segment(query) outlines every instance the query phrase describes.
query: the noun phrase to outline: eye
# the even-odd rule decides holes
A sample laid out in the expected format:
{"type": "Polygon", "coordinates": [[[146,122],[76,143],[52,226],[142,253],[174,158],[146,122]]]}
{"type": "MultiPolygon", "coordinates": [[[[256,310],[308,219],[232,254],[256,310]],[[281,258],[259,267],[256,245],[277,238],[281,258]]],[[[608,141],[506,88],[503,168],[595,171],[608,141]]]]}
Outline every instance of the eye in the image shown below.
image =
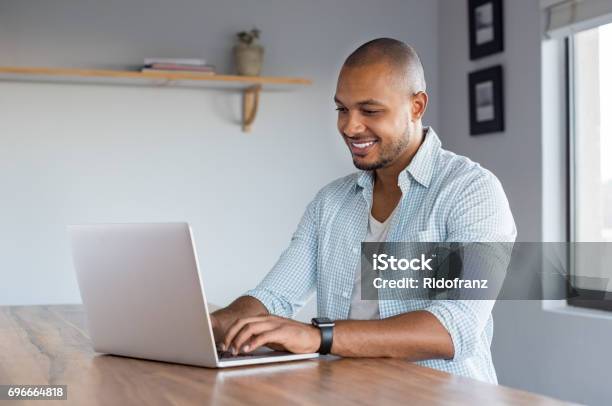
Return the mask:
{"type": "Polygon", "coordinates": [[[341,113],[343,113],[347,111],[347,109],[343,107],[336,107],[336,109],[335,110],[341,113]]]}
{"type": "Polygon", "coordinates": [[[380,111],[372,110],[362,110],[363,113],[367,115],[374,115],[380,113],[380,111]]]}

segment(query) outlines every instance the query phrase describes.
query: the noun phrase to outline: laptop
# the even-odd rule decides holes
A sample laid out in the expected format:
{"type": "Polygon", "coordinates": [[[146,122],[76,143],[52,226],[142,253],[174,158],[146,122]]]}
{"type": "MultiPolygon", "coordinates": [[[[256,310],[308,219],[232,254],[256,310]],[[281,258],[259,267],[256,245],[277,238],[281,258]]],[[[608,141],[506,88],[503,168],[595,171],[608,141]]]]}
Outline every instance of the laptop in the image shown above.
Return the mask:
{"type": "Polygon", "coordinates": [[[77,279],[87,319],[88,327],[94,350],[98,352],[129,357],[216,368],[299,360],[318,357],[316,353],[302,354],[274,351],[268,348],[235,356],[217,351],[191,228],[187,223],[150,223],[146,224],[108,224],[74,225],[68,227],[77,279]]]}

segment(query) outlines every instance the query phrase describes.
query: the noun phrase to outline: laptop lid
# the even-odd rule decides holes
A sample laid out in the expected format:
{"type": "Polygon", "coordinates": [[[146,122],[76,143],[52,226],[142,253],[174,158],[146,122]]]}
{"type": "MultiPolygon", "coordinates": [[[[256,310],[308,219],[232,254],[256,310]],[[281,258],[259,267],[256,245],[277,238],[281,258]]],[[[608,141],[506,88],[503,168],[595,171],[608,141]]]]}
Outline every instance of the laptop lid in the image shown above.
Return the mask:
{"type": "Polygon", "coordinates": [[[109,224],[77,225],[68,227],[79,288],[87,316],[90,335],[95,350],[99,352],[156,360],[213,367],[217,365],[217,356],[206,301],[190,227],[187,223],[163,223],[159,224],[109,224]]]}

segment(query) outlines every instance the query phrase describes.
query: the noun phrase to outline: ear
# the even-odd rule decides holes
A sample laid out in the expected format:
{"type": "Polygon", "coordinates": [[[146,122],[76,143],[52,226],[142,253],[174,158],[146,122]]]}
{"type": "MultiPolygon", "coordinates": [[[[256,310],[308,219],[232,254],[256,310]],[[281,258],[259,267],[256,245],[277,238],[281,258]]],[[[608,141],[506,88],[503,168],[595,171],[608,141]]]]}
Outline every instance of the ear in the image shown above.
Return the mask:
{"type": "Polygon", "coordinates": [[[428,97],[427,93],[421,91],[414,94],[411,99],[411,104],[412,122],[420,120],[425,113],[428,101],[428,97]]]}

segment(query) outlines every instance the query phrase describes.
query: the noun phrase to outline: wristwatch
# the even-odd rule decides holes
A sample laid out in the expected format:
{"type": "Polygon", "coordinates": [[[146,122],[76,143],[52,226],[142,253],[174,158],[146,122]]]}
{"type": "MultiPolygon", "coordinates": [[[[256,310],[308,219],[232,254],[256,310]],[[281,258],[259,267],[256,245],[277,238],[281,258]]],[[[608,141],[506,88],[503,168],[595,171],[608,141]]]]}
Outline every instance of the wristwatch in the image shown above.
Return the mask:
{"type": "Polygon", "coordinates": [[[321,343],[319,348],[318,353],[324,355],[330,353],[332,347],[333,339],[333,329],[336,323],[330,319],[326,317],[319,318],[312,318],[312,325],[320,329],[321,337],[321,343]]]}

